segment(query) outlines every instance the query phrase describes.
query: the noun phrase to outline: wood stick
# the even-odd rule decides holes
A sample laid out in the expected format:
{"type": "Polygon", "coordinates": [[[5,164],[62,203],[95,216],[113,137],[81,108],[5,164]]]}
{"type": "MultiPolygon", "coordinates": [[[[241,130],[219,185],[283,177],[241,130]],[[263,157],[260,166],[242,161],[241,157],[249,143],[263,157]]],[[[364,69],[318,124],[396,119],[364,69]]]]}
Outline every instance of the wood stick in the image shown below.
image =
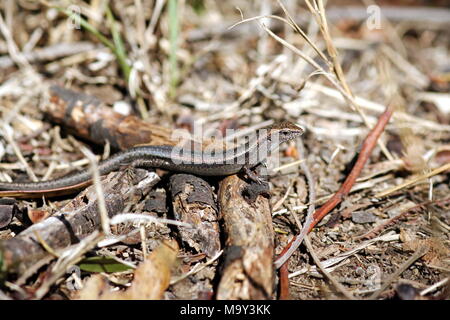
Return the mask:
{"type": "MultiPolygon", "coordinates": [[[[55,252],[77,243],[94,231],[100,228],[100,217],[98,211],[98,198],[93,185],[82,192],[59,211],[59,213],[31,226],[14,238],[0,242],[0,253],[3,257],[3,261],[8,273],[27,274],[31,275],[40,267],[50,261],[53,256],[41,245],[42,241],[55,252]]],[[[109,216],[112,217],[123,210],[128,202],[135,201],[144,194],[148,193],[150,189],[159,179],[157,175],[141,169],[136,169],[133,179],[124,177],[124,172],[118,172],[111,173],[101,182],[105,193],[106,207],[109,216]],[[135,180],[140,181],[138,185],[135,180]]]]}
{"type": "Polygon", "coordinates": [[[270,204],[268,199],[260,195],[251,203],[247,202],[242,195],[246,183],[237,176],[233,175],[226,178],[221,182],[218,196],[219,206],[221,210],[226,237],[225,259],[222,276],[217,291],[217,299],[225,300],[246,299],[272,299],[273,292],[274,270],[273,264],[274,234],[271,218],[270,204]]]}
{"type": "Polygon", "coordinates": [[[98,144],[104,144],[107,140],[114,149],[124,150],[136,145],[142,144],[159,145],[175,145],[178,141],[171,138],[172,130],[164,127],[148,123],[133,115],[125,116],[114,111],[95,97],[81,93],[55,85],[50,88],[51,99],[49,103],[44,110],[51,120],[63,126],[78,136],[98,144]]]}
{"type": "Polygon", "coordinates": [[[181,226],[177,226],[182,240],[199,253],[204,253],[210,257],[214,256],[221,250],[218,216],[218,209],[214,199],[213,191],[210,185],[201,178],[188,174],[176,174],[170,177],[170,186],[173,209],[176,221],[186,222],[195,228],[188,228],[181,226]]]}
{"type": "Polygon", "coordinates": [[[364,167],[377,143],[378,139],[383,132],[393,113],[393,107],[388,107],[384,113],[380,116],[378,121],[374,128],[370,131],[363,144],[356,163],[339,190],[320,208],[314,213],[314,221],[309,229],[311,231],[318,222],[333,209],[347,196],[364,167]]]}

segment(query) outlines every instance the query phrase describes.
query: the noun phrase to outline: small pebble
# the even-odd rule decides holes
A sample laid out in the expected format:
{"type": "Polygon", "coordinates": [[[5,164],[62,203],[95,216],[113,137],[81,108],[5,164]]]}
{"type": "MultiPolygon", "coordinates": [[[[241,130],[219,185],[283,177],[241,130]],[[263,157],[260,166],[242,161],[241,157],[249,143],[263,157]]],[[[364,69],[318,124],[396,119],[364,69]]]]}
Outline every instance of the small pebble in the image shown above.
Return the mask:
{"type": "Polygon", "coordinates": [[[368,223],[372,223],[376,221],[377,219],[377,218],[373,213],[369,212],[362,211],[360,212],[353,212],[352,215],[352,221],[355,223],[361,223],[359,224],[368,223]]]}

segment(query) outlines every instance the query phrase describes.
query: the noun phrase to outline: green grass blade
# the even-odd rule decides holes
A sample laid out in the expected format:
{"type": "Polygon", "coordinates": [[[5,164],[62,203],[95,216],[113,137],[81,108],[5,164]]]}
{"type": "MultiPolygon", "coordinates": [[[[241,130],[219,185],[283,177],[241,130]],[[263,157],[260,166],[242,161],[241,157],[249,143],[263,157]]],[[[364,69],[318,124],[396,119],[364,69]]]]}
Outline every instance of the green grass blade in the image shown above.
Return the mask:
{"type": "Polygon", "coordinates": [[[100,42],[106,46],[113,52],[117,59],[120,67],[124,76],[126,81],[128,82],[130,72],[131,68],[127,62],[127,57],[124,44],[121,37],[119,32],[116,26],[116,22],[114,19],[109,7],[107,7],[107,17],[110,22],[111,26],[111,31],[113,38],[113,42],[107,38],[86,20],[77,13],[71,11],[60,7],[54,7],[76,23],[96,37],[100,42]]]}
{"type": "Polygon", "coordinates": [[[106,11],[107,18],[110,24],[111,32],[116,51],[116,56],[127,81],[128,82],[129,77],[131,69],[127,62],[127,56],[123,40],[119,31],[117,27],[117,23],[114,18],[114,17],[108,5],[106,11]]]}
{"type": "Polygon", "coordinates": [[[169,22],[169,30],[170,52],[169,60],[170,66],[170,89],[169,93],[172,98],[176,95],[176,88],[178,84],[179,78],[179,71],[177,58],[178,42],[179,29],[178,8],[178,0],[169,0],[168,4],[169,22]]]}

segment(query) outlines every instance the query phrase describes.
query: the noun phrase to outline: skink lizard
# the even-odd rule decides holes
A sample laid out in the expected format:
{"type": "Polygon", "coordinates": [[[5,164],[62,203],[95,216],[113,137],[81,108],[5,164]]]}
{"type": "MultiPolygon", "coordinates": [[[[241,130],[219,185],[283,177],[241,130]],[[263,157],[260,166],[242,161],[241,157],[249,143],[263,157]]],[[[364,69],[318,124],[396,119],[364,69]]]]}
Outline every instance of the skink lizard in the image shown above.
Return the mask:
{"type": "MultiPolygon", "coordinates": [[[[280,144],[300,136],[305,131],[300,127],[289,122],[283,122],[259,131],[255,139],[235,148],[213,153],[185,150],[170,146],[137,146],[115,154],[109,158],[99,163],[99,173],[104,175],[128,165],[153,168],[159,168],[168,170],[195,174],[201,176],[225,176],[244,171],[248,173],[250,169],[259,164],[280,144]]],[[[0,196],[30,196],[51,193],[63,194],[68,189],[78,189],[92,183],[92,175],[88,170],[67,175],[53,180],[37,182],[11,183],[0,183],[0,196]]]]}

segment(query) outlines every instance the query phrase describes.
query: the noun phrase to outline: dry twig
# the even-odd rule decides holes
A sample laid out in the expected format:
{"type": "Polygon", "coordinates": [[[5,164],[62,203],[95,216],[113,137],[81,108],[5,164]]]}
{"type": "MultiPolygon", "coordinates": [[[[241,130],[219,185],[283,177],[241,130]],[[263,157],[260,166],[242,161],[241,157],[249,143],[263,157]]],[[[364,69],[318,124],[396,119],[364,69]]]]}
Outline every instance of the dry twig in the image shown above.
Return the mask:
{"type": "Polygon", "coordinates": [[[368,298],[369,300],[373,300],[377,299],[380,294],[394,281],[408,268],[418,259],[424,255],[428,250],[429,249],[427,246],[423,246],[419,248],[418,248],[414,253],[405,263],[400,266],[398,270],[394,273],[385,281],[381,287],[368,298]]]}

